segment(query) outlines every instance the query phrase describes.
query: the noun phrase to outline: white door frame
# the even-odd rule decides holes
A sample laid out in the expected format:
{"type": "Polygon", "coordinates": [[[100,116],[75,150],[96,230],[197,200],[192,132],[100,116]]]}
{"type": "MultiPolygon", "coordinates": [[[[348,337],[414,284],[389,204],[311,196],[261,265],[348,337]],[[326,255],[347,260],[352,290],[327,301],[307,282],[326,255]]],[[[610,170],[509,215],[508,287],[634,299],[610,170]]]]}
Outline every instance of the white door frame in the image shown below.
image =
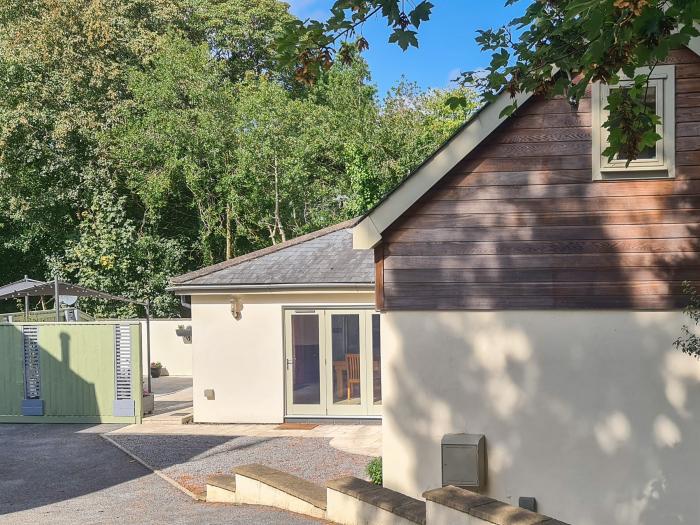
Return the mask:
{"type": "Polygon", "coordinates": [[[285,417],[373,417],[380,416],[382,412],[382,404],[374,405],[372,350],[372,315],[380,315],[371,305],[351,305],[317,306],[301,305],[283,307],[284,333],[284,341],[283,356],[284,360],[283,375],[285,394],[285,417]],[[332,336],[331,323],[333,314],[358,314],[360,318],[360,329],[361,401],[360,405],[333,404],[333,377],[334,371],[332,359],[332,336]],[[319,322],[319,360],[320,404],[293,404],[292,315],[317,315],[319,322]]]}

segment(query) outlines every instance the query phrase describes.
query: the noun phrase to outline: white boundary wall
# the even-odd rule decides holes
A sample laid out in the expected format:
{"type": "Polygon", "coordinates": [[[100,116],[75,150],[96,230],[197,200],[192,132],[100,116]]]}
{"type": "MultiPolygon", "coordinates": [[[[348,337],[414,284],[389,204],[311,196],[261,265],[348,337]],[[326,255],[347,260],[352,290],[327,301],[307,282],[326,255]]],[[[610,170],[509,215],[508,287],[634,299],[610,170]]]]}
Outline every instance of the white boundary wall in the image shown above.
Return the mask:
{"type": "MultiPolygon", "coordinates": [[[[161,362],[169,375],[176,376],[192,376],[192,350],[193,346],[175,333],[179,326],[191,326],[191,319],[175,318],[173,319],[155,319],[150,321],[151,341],[151,362],[161,362]]],[[[141,320],[143,344],[143,369],[145,374],[150,365],[147,361],[146,348],[146,320],[141,320]]]]}
{"type": "Polygon", "coordinates": [[[519,495],[537,498],[539,512],[579,525],[630,525],[697,522],[700,511],[696,477],[700,471],[700,362],[671,347],[686,319],[678,312],[588,311],[433,312],[388,312],[382,314],[383,442],[384,486],[417,498],[426,490],[441,485],[440,440],[445,433],[482,433],[486,435],[488,474],[487,495],[517,507],[519,495]]]}

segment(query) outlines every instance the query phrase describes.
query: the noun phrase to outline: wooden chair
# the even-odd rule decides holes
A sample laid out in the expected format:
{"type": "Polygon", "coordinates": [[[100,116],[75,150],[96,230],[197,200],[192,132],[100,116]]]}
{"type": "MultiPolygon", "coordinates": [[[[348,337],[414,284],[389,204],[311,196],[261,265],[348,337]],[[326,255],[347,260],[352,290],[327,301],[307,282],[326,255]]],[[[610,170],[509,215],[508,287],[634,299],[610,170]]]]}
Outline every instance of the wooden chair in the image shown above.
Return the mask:
{"type": "Polygon", "coordinates": [[[360,354],[346,354],[347,370],[347,400],[351,400],[352,385],[356,385],[360,386],[360,354]]]}

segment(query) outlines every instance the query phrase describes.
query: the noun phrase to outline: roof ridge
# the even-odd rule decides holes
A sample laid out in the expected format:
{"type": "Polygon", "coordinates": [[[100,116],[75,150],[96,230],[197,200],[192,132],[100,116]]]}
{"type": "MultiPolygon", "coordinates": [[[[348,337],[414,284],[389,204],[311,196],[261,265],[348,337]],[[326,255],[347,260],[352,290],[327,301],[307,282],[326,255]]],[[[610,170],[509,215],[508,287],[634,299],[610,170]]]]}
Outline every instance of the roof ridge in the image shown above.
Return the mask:
{"type": "Polygon", "coordinates": [[[189,281],[214,273],[221,270],[233,267],[238,265],[276,252],[289,247],[301,244],[338,231],[354,227],[362,217],[355,217],[355,218],[320,229],[268,247],[258,250],[196,270],[174,277],[170,279],[171,284],[185,284],[189,281]]]}

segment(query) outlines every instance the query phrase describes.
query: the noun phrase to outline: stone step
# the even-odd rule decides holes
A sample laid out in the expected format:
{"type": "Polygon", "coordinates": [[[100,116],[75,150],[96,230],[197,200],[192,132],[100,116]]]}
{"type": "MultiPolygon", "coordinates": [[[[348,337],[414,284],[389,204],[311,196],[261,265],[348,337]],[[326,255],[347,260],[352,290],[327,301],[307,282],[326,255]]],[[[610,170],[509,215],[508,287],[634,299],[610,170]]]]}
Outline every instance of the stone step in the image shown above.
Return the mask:
{"type": "Polygon", "coordinates": [[[327,482],[327,519],[343,525],[426,525],[426,504],[422,501],[358,478],[348,476],[327,482]]]}
{"type": "Polygon", "coordinates": [[[192,408],[182,408],[184,409],[174,410],[169,412],[147,416],[142,419],[142,424],[165,424],[182,425],[191,423],[193,420],[192,408]]]}
{"type": "Polygon", "coordinates": [[[293,475],[259,464],[239,466],[235,470],[235,485],[236,503],[247,504],[266,505],[323,519],[326,517],[326,490],[319,485],[293,475]]]}
{"type": "Polygon", "coordinates": [[[217,474],[208,477],[206,483],[206,502],[227,503],[236,503],[236,486],[235,475],[217,474]]]}

